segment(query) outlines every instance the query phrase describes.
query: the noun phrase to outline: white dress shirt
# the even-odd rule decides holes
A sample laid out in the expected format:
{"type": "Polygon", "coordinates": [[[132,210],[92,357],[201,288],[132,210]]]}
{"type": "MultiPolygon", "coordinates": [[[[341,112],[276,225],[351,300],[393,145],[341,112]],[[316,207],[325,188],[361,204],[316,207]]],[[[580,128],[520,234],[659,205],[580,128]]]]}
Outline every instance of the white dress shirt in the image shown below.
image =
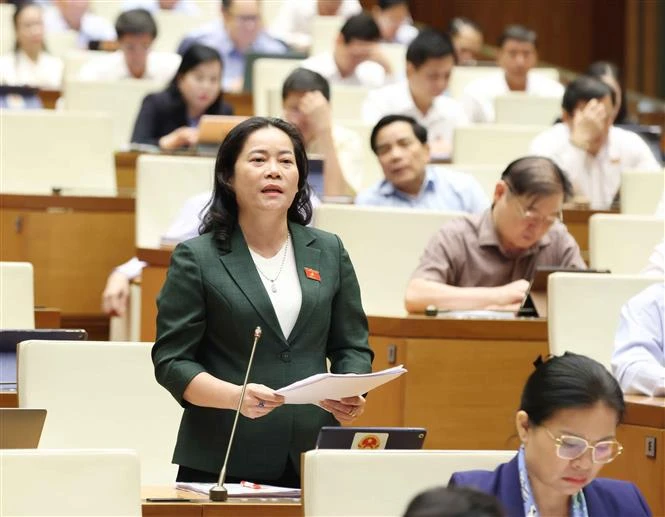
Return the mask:
{"type": "Polygon", "coordinates": [[[530,154],[545,156],[555,161],[564,171],[572,182],[576,193],[582,194],[589,200],[591,209],[609,209],[620,187],[621,173],[625,170],[660,171],[661,167],[656,160],[646,143],[635,133],[612,126],[609,131],[608,139],[595,157],[570,142],[570,129],[567,124],[558,123],[537,136],[530,145],[530,154]]]}
{"type": "Polygon", "coordinates": [[[402,81],[384,86],[369,93],[363,106],[363,120],[370,124],[374,124],[385,115],[392,114],[407,115],[413,117],[417,122],[428,130],[428,138],[430,142],[441,139],[452,145],[455,128],[470,123],[461,105],[457,100],[445,95],[441,95],[435,98],[428,112],[424,115],[416,106],[410,91],[407,79],[402,81]]]}
{"type": "MultiPolygon", "coordinates": [[[[115,30],[113,26],[109,21],[102,17],[88,12],[83,14],[79,31],[78,44],[79,48],[87,49],[90,41],[113,41],[117,39],[115,30]]],[[[71,29],[62,15],[61,11],[56,6],[51,6],[44,9],[44,25],[47,33],[55,33],[74,29],[71,29]]]]}
{"type": "Polygon", "coordinates": [[[625,393],[642,394],[650,396],[665,396],[665,355],[664,338],[665,284],[661,281],[646,289],[628,301],[621,310],[620,322],[615,341],[615,348],[612,360],[612,370],[625,393]]]}
{"type": "MultiPolygon", "coordinates": [[[[79,72],[78,80],[91,81],[112,81],[133,78],[128,68],[122,50],[113,52],[94,57],[83,66],[79,72]]],[[[147,58],[146,68],[142,79],[153,80],[162,84],[168,83],[174,77],[182,57],[175,53],[159,52],[150,52],[147,58]]]]}
{"type": "MultiPolygon", "coordinates": [[[[145,9],[152,13],[158,12],[160,8],[158,0],[124,0],[122,8],[123,11],[140,8],[145,9]]],[[[198,6],[194,0],[179,0],[170,11],[175,13],[179,13],[193,16],[202,14],[198,6]]]]}
{"type": "MultiPolygon", "coordinates": [[[[485,123],[494,122],[495,118],[494,99],[498,96],[510,93],[503,69],[471,82],[464,90],[461,101],[470,121],[477,123],[485,123]]],[[[562,98],[565,89],[560,83],[531,70],[527,77],[526,93],[531,95],[562,98]]]]}
{"type": "MultiPolygon", "coordinates": [[[[277,16],[269,26],[268,33],[272,36],[294,47],[308,49],[311,45],[312,37],[311,33],[313,20],[317,13],[317,0],[283,0],[277,16]]],[[[342,0],[336,15],[346,19],[362,11],[362,7],[357,0],[342,0]]]]}
{"type": "Polygon", "coordinates": [[[665,276],[665,241],[661,241],[654,249],[648,260],[648,264],[642,272],[643,275],[654,276],[665,276]]]}
{"type": "Polygon", "coordinates": [[[343,78],[333,57],[333,52],[325,52],[308,58],[301,63],[301,67],[317,72],[327,79],[330,84],[352,85],[363,86],[371,88],[377,88],[386,84],[386,76],[384,68],[376,62],[370,61],[365,61],[359,64],[351,75],[343,78]]]}
{"type": "Polygon", "coordinates": [[[16,86],[30,86],[45,89],[59,90],[61,86],[63,70],[63,64],[62,60],[47,53],[41,51],[36,62],[32,60],[21,50],[0,56],[0,84],[16,86]]]}

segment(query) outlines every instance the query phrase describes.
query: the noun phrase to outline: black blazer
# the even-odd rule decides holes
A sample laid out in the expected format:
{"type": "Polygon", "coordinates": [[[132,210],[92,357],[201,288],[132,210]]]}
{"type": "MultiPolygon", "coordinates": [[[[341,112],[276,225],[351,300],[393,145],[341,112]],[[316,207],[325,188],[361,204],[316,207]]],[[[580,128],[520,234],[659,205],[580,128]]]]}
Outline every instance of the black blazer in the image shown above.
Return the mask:
{"type": "MultiPolygon", "coordinates": [[[[177,129],[188,125],[186,106],[183,100],[170,87],[163,91],[147,95],[144,99],[134,127],[131,142],[143,144],[159,145],[159,139],[177,129]]],[[[233,115],[233,110],[231,106],[223,102],[220,95],[218,102],[213,103],[204,114],[214,115],[233,115]]]]}

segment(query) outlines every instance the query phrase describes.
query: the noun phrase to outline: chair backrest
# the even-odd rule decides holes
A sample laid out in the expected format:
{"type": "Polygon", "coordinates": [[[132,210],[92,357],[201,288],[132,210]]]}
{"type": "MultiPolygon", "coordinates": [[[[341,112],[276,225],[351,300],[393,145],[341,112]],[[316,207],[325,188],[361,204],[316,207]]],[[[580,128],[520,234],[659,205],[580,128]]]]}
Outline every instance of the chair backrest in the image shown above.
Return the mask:
{"type": "Polygon", "coordinates": [[[362,107],[369,92],[369,88],[358,86],[333,84],[331,87],[331,104],[332,116],[334,120],[361,120],[362,107]]]}
{"type": "Polygon", "coordinates": [[[141,516],[141,494],[139,458],[135,451],[122,449],[77,449],[59,450],[37,449],[0,450],[2,473],[0,477],[0,515],[10,516],[86,516],[141,516]]]}
{"type": "Polygon", "coordinates": [[[444,166],[455,170],[467,173],[474,177],[478,181],[489,200],[492,200],[497,182],[500,179],[501,175],[507,164],[478,164],[457,163],[444,166]]]}
{"type": "MultiPolygon", "coordinates": [[[[455,98],[460,98],[464,90],[469,83],[486,76],[496,74],[501,72],[500,67],[490,66],[457,66],[454,69],[450,79],[448,90],[451,96],[455,98]]],[[[559,71],[555,68],[542,68],[533,69],[530,73],[535,73],[552,79],[558,82],[559,78],[559,71]]]]}
{"type": "Polygon", "coordinates": [[[98,16],[103,17],[113,25],[114,25],[118,15],[123,11],[123,2],[90,2],[90,11],[98,16]]]}
{"type": "Polygon", "coordinates": [[[620,198],[621,212],[625,214],[648,215],[653,215],[660,201],[665,195],[665,169],[660,173],[656,172],[638,171],[622,171],[620,191],[620,198]]]}
{"type": "Polygon", "coordinates": [[[323,204],[315,210],[315,227],[338,234],[349,254],[359,281],[364,309],[367,314],[376,315],[405,315],[404,300],[406,286],[428,241],[444,223],[463,214],[456,212],[447,212],[348,205],[323,204]]]}
{"type": "Polygon", "coordinates": [[[34,273],[32,264],[25,262],[0,262],[0,329],[35,329],[34,308],[34,273]]]}
{"type": "Polygon", "coordinates": [[[528,154],[531,141],[540,133],[545,130],[548,126],[515,124],[475,124],[456,128],[454,135],[454,142],[452,159],[453,163],[481,164],[494,163],[508,163],[513,160],[528,154]]]}
{"type": "MultiPolygon", "coordinates": [[[[158,29],[158,34],[152,46],[152,51],[176,52],[179,44],[189,32],[203,25],[212,19],[204,14],[194,16],[182,13],[164,10],[158,10],[153,13],[158,29]]],[[[216,4],[217,12],[220,13],[219,3],[215,2],[208,2],[216,4]]]]}
{"type": "Polygon", "coordinates": [[[114,81],[87,81],[71,80],[66,83],[64,93],[66,111],[91,112],[102,112],[107,114],[113,119],[113,146],[115,150],[119,150],[128,148],[137,116],[144,98],[148,94],[162,89],[163,85],[149,80],[129,79],[114,81]]]}
{"type": "Polygon", "coordinates": [[[655,246],[662,241],[665,231],[665,221],[661,217],[651,216],[616,214],[593,214],[589,220],[589,263],[592,268],[601,269],[607,269],[616,274],[637,274],[644,269],[655,246]]]}
{"type": "Polygon", "coordinates": [[[271,89],[279,89],[281,94],[281,90],[282,84],[288,75],[301,64],[302,59],[257,58],[253,64],[252,77],[252,91],[254,114],[256,116],[270,116],[270,106],[269,93],[271,89]]]}
{"type": "Polygon", "coordinates": [[[373,125],[356,119],[336,120],[336,124],[352,131],[357,135],[362,151],[362,156],[363,168],[362,175],[361,190],[373,185],[378,181],[384,178],[383,172],[377,157],[371,148],[370,141],[370,137],[373,125]]]}
{"type": "MultiPolygon", "coordinates": [[[[283,0],[272,0],[270,1],[260,2],[261,15],[264,26],[269,26],[272,21],[276,19],[280,11],[281,5],[282,7],[283,0]]],[[[206,2],[211,3],[207,0],[197,0],[200,2],[206,2]]]]}
{"type": "Polygon", "coordinates": [[[112,138],[112,118],[102,113],[72,113],[49,110],[29,110],[20,112],[4,111],[0,114],[0,122],[2,129],[0,133],[0,169],[2,173],[0,192],[5,193],[36,194],[51,194],[53,188],[61,188],[63,194],[116,195],[115,167],[112,138]]]}
{"type": "Polygon", "coordinates": [[[524,93],[511,93],[511,94],[499,96],[494,99],[495,109],[495,119],[496,123],[509,124],[516,124],[549,125],[553,124],[556,119],[561,116],[561,97],[549,97],[529,95],[524,93]]]}
{"type": "Polygon", "coordinates": [[[381,43],[381,48],[391,65],[393,70],[393,76],[398,77],[404,77],[406,70],[406,57],[407,45],[399,43],[381,43]]]}
{"type": "Polygon", "coordinates": [[[3,29],[0,33],[0,56],[10,52],[14,50],[15,34],[13,24],[13,16],[15,9],[15,5],[8,3],[0,3],[0,25],[3,29]]]}
{"type": "Polygon", "coordinates": [[[187,199],[197,194],[208,191],[212,192],[214,177],[214,157],[167,156],[141,155],[137,162],[136,201],[136,242],[138,248],[159,248],[161,237],[179,212],[187,199]]]}
{"type": "Polygon", "coordinates": [[[141,484],[171,484],[175,478],[175,468],[171,461],[182,410],[169,393],[156,382],[150,355],[152,343],[125,342],[65,341],[30,340],[20,343],[18,349],[18,383],[19,407],[45,408],[48,412],[40,443],[41,448],[129,448],[138,451],[141,463],[141,484]]]}
{"type": "Polygon", "coordinates": [[[63,84],[66,84],[70,81],[78,79],[79,73],[83,66],[94,59],[108,55],[108,52],[102,51],[96,51],[79,49],[75,49],[67,52],[63,59],[64,63],[63,84]]]}
{"type": "Polygon", "coordinates": [[[559,355],[568,350],[591,357],[610,369],[615,334],[618,326],[621,307],[632,297],[650,285],[662,280],[662,278],[637,275],[624,275],[589,273],[554,273],[548,276],[548,328],[550,353],[559,355]]]}
{"type": "Polygon", "coordinates": [[[410,500],[417,494],[426,489],[447,484],[452,474],[458,471],[475,470],[493,470],[500,464],[508,461],[515,455],[515,451],[456,451],[434,450],[327,450],[319,449],[308,451],[304,457],[303,486],[304,515],[320,517],[357,515],[391,517],[401,516],[410,500]]]}
{"type": "Polygon", "coordinates": [[[49,53],[56,57],[63,59],[70,51],[78,48],[78,32],[74,30],[68,29],[69,30],[54,32],[45,32],[45,44],[49,51],[49,53]]]}
{"type": "Polygon", "coordinates": [[[310,55],[314,56],[320,53],[331,51],[334,47],[336,38],[345,20],[343,16],[327,16],[315,15],[312,21],[311,29],[312,39],[310,50],[310,55]]]}

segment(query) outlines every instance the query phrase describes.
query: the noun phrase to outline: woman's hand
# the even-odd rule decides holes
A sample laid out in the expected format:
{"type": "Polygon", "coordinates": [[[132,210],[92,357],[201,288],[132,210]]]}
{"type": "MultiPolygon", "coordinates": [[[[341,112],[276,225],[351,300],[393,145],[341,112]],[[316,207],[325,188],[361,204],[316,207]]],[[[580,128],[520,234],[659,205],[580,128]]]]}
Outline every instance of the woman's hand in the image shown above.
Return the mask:
{"type": "MultiPolygon", "coordinates": [[[[265,416],[276,408],[284,404],[284,397],[278,394],[273,390],[264,385],[251,383],[246,386],[245,394],[240,411],[243,416],[253,419],[265,416]]],[[[238,390],[236,400],[240,395],[242,390],[242,386],[237,386],[238,390]]]]}
{"type": "Polygon", "coordinates": [[[175,130],[159,139],[159,144],[160,148],[168,150],[175,149],[181,147],[188,147],[198,144],[199,134],[198,128],[184,126],[175,130]]]}
{"type": "Polygon", "coordinates": [[[353,397],[347,397],[340,400],[325,399],[318,404],[323,408],[328,411],[341,423],[349,423],[351,422],[363,414],[366,402],[363,396],[355,396],[353,397]]]}

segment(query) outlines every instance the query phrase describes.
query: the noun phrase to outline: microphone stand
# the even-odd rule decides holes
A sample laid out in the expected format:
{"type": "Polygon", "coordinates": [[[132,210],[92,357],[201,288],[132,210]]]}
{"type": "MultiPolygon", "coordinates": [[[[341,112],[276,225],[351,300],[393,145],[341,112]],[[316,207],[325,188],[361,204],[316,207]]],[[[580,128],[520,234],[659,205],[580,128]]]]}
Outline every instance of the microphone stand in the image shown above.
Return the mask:
{"type": "Polygon", "coordinates": [[[257,326],[254,331],[254,339],[244,381],[242,387],[228,444],[224,461],[217,484],[210,489],[209,494],[210,500],[216,502],[223,502],[227,500],[228,496],[228,492],[224,485],[228,460],[233,442],[239,416],[242,405],[255,352],[257,344],[262,334],[262,328],[257,326]]]}

